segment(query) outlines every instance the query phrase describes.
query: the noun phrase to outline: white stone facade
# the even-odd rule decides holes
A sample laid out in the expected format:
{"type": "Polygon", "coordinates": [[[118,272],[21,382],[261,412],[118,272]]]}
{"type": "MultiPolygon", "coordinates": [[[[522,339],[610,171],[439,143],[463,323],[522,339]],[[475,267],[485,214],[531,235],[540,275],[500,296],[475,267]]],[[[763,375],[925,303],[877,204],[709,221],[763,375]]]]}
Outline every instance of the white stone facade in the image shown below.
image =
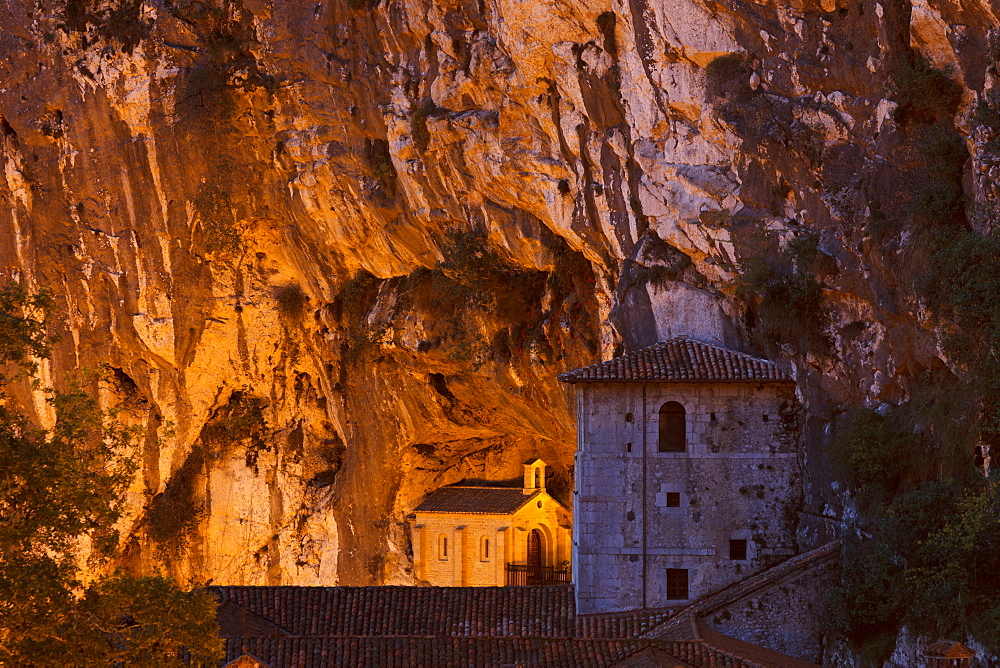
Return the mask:
{"type": "Polygon", "coordinates": [[[531,459],[525,466],[523,490],[515,490],[524,495],[524,503],[509,513],[420,511],[419,507],[410,517],[415,578],[435,586],[504,586],[506,582],[506,565],[511,564],[528,564],[529,537],[534,530],[540,532],[540,565],[558,569],[569,567],[571,559],[571,516],[569,511],[545,491],[544,461],[531,459]]]}
{"type": "Polygon", "coordinates": [[[796,554],[796,512],[801,500],[801,476],[798,445],[798,405],[790,382],[584,382],[577,384],[578,438],[575,472],[573,572],[579,614],[679,605],[732,583],[796,554]],[[686,448],[685,452],[659,452],[659,408],[669,401],[679,402],[685,409],[686,448]],[[686,571],[687,598],[678,598],[676,587],[668,599],[667,570],[686,571]],[[746,541],[746,559],[730,559],[731,541],[746,541]]]}

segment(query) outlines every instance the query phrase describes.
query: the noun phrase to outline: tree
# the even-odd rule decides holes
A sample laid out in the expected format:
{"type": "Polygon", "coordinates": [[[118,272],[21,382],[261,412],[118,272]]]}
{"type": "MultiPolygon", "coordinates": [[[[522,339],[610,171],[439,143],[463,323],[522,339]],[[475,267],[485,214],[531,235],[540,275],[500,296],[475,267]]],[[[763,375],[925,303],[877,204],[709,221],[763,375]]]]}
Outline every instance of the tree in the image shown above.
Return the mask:
{"type": "Polygon", "coordinates": [[[41,429],[16,409],[7,391],[13,381],[36,370],[33,359],[48,357],[52,341],[45,333],[54,302],[45,290],[34,294],[16,283],[0,289],[0,664],[53,664],[106,665],[117,662],[146,665],[181,665],[183,647],[195,663],[221,660],[221,642],[214,616],[215,600],[203,590],[184,591],[172,579],[156,576],[139,577],[116,573],[104,576],[84,587],[81,577],[81,560],[86,553],[93,568],[105,568],[118,550],[118,536],[114,526],[124,513],[123,495],[135,471],[135,461],[126,453],[133,433],[99,409],[95,401],[76,386],[64,392],[49,390],[57,421],[51,430],[41,429]]]}

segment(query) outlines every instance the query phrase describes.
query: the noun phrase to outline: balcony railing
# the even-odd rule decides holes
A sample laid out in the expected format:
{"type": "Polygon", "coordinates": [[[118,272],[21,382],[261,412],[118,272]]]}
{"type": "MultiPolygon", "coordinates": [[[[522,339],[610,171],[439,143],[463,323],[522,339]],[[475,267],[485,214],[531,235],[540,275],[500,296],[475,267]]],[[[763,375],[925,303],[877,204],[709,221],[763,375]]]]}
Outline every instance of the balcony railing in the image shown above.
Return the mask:
{"type": "Polygon", "coordinates": [[[571,583],[571,575],[569,569],[560,569],[550,566],[537,566],[510,564],[506,565],[506,586],[554,585],[571,583]]]}

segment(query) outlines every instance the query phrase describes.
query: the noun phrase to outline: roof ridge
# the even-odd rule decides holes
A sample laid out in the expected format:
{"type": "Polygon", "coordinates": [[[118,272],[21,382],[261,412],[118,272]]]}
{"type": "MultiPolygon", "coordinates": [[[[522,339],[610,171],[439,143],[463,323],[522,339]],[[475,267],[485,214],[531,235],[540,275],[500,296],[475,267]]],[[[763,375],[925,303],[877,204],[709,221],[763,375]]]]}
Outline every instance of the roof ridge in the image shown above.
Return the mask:
{"type": "Polygon", "coordinates": [[[567,383],[584,382],[786,382],[793,380],[773,361],[714,342],[688,337],[675,337],[596,363],[559,374],[559,380],[567,383]]]}

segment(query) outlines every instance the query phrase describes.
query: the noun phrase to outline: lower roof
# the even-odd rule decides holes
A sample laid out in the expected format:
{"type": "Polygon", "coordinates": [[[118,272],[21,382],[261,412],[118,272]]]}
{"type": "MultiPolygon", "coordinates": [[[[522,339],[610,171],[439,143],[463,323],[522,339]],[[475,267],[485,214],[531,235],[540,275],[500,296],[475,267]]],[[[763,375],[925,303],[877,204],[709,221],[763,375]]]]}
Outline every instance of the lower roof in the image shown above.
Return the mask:
{"type": "MultiPolygon", "coordinates": [[[[208,587],[220,601],[218,616],[229,662],[247,653],[269,666],[312,668],[341,665],[374,666],[459,666],[541,665],[559,667],[643,666],[753,668],[772,668],[775,653],[698,628],[693,638],[655,638],[650,632],[673,619],[677,610],[668,608],[605,614],[576,615],[573,585],[512,587],[208,587]]],[[[777,665],[807,665],[804,661],[777,665]]]]}

